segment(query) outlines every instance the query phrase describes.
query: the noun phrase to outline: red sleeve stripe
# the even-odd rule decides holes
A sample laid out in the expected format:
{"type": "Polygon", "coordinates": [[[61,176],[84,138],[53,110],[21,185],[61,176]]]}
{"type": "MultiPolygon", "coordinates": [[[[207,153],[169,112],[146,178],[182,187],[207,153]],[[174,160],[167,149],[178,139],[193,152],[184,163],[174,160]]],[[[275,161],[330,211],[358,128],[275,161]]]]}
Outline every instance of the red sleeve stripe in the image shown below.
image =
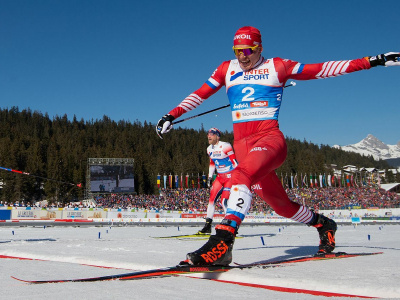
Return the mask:
{"type": "Polygon", "coordinates": [[[186,111],[189,111],[194,109],[198,106],[203,103],[204,100],[196,94],[192,93],[181,102],[181,103],[177,106],[182,108],[186,111]]]}
{"type": "Polygon", "coordinates": [[[323,64],[322,69],[316,76],[316,78],[324,78],[337,76],[346,74],[346,71],[350,63],[350,59],[345,61],[333,61],[327,62],[323,64]]]}

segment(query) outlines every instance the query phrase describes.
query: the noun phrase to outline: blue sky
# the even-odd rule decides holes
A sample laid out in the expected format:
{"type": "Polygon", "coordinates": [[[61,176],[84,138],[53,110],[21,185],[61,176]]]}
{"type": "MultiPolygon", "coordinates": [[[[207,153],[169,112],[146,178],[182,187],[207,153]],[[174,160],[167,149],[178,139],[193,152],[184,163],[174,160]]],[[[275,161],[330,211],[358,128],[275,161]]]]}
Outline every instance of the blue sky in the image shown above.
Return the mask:
{"type": "MultiPolygon", "coordinates": [[[[353,59],[393,51],[400,51],[399,22],[400,0],[389,0],[384,2],[365,0],[312,1],[220,0],[167,1],[85,0],[0,0],[0,108],[18,106],[20,110],[28,108],[53,117],[67,115],[69,119],[97,120],[106,115],[116,121],[123,120],[155,123],[188,95],[203,84],[222,61],[235,58],[231,49],[234,32],[241,26],[251,25],[260,29],[263,35],[264,56],[288,58],[304,63],[317,63],[332,60],[353,59]]],[[[382,67],[330,79],[306,81],[297,81],[297,86],[285,90],[279,120],[281,129],[286,136],[318,144],[343,145],[353,144],[372,134],[387,144],[395,144],[400,141],[400,67],[382,67]]],[[[232,126],[229,108],[179,124],[183,127],[199,129],[202,125],[207,129],[214,126],[231,132],[232,126]]],[[[197,109],[184,115],[183,118],[228,104],[226,92],[222,89],[197,109]]]]}

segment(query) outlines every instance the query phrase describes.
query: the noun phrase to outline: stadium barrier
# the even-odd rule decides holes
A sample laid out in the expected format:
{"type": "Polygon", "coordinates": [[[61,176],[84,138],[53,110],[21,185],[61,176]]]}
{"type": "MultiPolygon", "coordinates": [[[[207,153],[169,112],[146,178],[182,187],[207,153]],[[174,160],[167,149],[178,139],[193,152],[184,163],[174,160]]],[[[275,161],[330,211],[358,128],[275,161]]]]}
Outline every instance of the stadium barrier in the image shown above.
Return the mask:
{"type": "MultiPolygon", "coordinates": [[[[19,222],[19,223],[40,221],[46,223],[100,223],[136,223],[140,224],[155,223],[186,223],[190,224],[203,223],[206,216],[205,212],[160,211],[154,210],[120,209],[86,208],[49,208],[27,207],[0,207],[0,222],[19,222]]],[[[319,211],[325,215],[333,218],[340,223],[349,223],[382,222],[400,222],[400,208],[387,208],[383,209],[373,208],[368,209],[334,210],[319,211]]],[[[294,222],[273,213],[249,213],[242,224],[291,223],[294,222]]],[[[215,224],[224,218],[223,212],[217,212],[214,217],[215,224]]]]}

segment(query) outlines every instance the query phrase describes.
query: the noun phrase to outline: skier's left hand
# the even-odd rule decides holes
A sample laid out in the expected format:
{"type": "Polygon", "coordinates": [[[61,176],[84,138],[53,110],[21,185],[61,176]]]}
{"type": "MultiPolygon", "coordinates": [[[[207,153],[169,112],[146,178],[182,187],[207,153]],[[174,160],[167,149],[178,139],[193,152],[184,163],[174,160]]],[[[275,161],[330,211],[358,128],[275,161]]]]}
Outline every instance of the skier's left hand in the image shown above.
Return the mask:
{"type": "Polygon", "coordinates": [[[390,52],[388,53],[382,54],[375,56],[373,56],[369,58],[371,66],[372,67],[379,66],[377,65],[390,66],[400,66],[400,53],[398,52],[390,52]]]}

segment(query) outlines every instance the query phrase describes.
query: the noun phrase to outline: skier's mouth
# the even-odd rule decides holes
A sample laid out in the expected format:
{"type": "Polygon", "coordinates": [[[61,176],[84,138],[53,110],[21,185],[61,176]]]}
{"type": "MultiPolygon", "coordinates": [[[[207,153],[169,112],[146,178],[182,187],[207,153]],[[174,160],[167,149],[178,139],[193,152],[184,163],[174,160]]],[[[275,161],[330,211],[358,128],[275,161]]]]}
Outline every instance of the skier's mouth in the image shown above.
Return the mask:
{"type": "Polygon", "coordinates": [[[241,66],[242,66],[243,69],[246,69],[250,67],[251,66],[251,62],[250,60],[247,60],[243,61],[239,61],[241,66]]]}

